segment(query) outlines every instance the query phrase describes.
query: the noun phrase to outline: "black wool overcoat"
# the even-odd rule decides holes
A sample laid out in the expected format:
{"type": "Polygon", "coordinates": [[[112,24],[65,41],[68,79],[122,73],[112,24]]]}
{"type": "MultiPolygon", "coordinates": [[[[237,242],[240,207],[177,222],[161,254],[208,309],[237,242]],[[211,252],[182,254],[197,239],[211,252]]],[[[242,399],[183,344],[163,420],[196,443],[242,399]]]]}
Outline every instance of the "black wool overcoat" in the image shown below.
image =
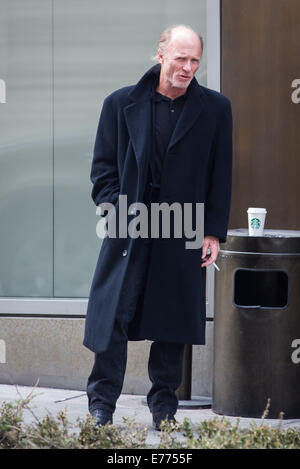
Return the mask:
{"type": "MultiPolygon", "coordinates": [[[[204,235],[217,236],[222,243],[226,240],[231,196],[232,150],[232,118],[230,102],[224,95],[202,86],[193,78],[189,86],[184,105],[168,147],[162,171],[160,197],[159,202],[204,203],[204,235]]],[[[125,87],[114,92],[105,99],[100,117],[96,138],[91,173],[91,180],[93,184],[92,197],[96,205],[105,202],[113,203],[118,211],[118,195],[127,195],[128,206],[135,202],[143,202],[152,145],[151,114],[151,93],[153,82],[160,73],[160,65],[154,65],[136,85],[125,87]]],[[[132,333],[129,329],[129,340],[147,339],[163,342],[191,344],[205,344],[205,285],[206,269],[201,267],[202,249],[185,249],[185,237],[165,239],[161,238],[153,239],[152,249],[142,308],[138,313],[139,325],[132,333]]],[[[124,288],[134,244],[140,239],[105,237],[102,244],[90,291],[85,325],[84,346],[95,352],[101,352],[107,348],[116,314],[126,293],[124,288]]]]}

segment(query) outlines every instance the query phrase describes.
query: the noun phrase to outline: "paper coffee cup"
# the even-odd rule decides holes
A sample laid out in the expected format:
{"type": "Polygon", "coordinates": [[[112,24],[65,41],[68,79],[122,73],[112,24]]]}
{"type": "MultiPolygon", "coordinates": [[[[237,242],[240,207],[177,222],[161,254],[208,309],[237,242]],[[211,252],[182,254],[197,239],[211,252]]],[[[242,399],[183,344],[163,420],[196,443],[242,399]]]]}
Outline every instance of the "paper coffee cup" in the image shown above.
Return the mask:
{"type": "Polygon", "coordinates": [[[263,236],[264,227],[267,210],[264,208],[259,208],[249,207],[247,211],[248,215],[248,220],[249,236],[263,236]]]}

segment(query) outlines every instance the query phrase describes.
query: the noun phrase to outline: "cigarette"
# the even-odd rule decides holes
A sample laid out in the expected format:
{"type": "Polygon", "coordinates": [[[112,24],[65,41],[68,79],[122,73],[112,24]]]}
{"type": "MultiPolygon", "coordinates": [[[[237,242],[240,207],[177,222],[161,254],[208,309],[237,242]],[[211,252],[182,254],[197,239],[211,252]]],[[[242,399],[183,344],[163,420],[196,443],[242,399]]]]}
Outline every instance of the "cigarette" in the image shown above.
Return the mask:
{"type": "Polygon", "coordinates": [[[214,261],[213,265],[219,272],[220,270],[220,269],[215,263],[214,261]]]}

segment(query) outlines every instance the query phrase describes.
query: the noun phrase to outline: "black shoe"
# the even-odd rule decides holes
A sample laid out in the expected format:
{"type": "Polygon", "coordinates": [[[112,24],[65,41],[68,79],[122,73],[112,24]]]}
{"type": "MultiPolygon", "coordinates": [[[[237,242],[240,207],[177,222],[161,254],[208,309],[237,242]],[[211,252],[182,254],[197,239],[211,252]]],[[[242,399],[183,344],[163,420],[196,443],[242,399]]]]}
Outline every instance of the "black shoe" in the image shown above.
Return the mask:
{"type": "Polygon", "coordinates": [[[176,420],[173,413],[171,412],[160,412],[158,413],[154,413],[153,416],[153,421],[152,423],[155,430],[160,431],[161,431],[161,423],[167,419],[168,422],[176,423],[176,420]]]}
{"type": "Polygon", "coordinates": [[[112,414],[108,412],[101,409],[95,409],[95,410],[91,412],[92,418],[93,416],[96,420],[96,425],[98,426],[102,426],[108,424],[112,424],[113,422],[112,414]]]}

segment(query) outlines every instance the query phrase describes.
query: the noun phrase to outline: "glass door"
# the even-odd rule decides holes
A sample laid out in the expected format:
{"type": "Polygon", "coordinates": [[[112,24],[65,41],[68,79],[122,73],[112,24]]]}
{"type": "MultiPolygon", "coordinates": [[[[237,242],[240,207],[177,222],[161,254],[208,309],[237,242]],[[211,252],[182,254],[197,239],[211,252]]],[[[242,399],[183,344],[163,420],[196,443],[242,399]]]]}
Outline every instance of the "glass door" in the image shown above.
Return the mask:
{"type": "Polygon", "coordinates": [[[53,295],[53,94],[52,67],[52,31],[51,0],[0,0],[0,79],[5,83],[6,103],[0,102],[0,274],[0,296],[9,297],[37,297],[53,295]]]}

